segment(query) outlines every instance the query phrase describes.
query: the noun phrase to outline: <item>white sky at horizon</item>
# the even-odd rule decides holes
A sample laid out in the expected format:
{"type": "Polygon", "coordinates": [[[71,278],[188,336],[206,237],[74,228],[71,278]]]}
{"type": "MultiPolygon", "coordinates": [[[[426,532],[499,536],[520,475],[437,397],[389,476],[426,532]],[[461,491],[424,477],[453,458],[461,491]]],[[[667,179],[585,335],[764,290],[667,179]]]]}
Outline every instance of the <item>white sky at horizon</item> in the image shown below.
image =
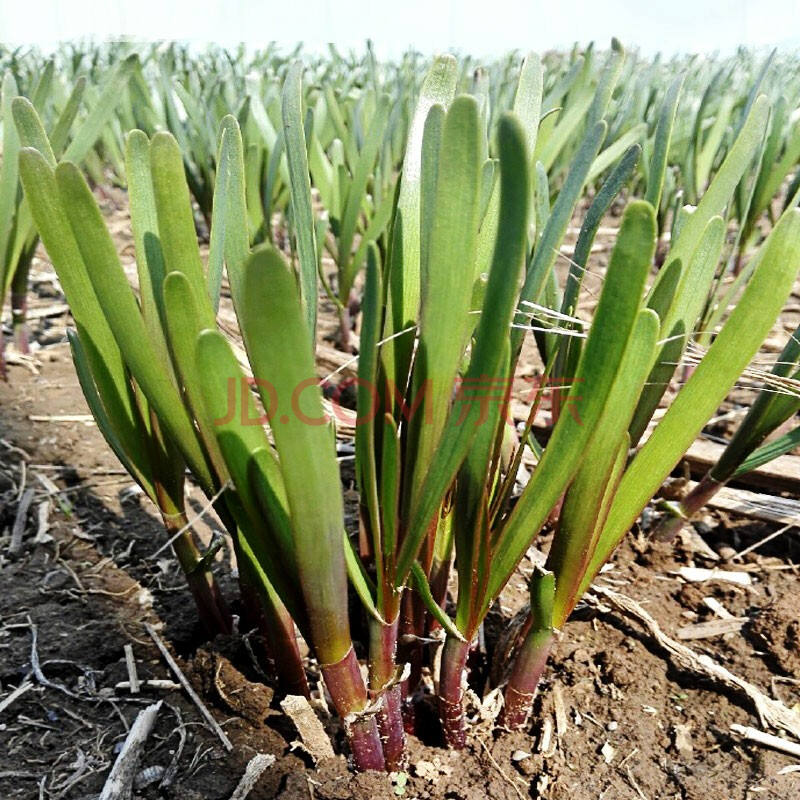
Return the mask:
{"type": "Polygon", "coordinates": [[[367,38],[374,40],[379,58],[395,57],[411,46],[426,53],[454,49],[479,56],[494,56],[513,49],[541,51],[594,40],[604,47],[614,34],[627,46],[638,46],[644,53],[729,52],[741,45],[756,47],[778,46],[800,48],[800,0],[675,0],[649,5],[638,0],[611,0],[605,3],[577,1],[558,5],[537,0],[406,0],[401,4],[344,0],[302,0],[292,3],[261,0],[27,0],[0,0],[0,42],[52,48],[60,41],[75,39],[109,40],[123,36],[150,41],[172,39],[201,45],[212,42],[230,47],[242,42],[255,49],[273,40],[287,49],[302,41],[312,51],[333,42],[340,47],[362,49],[367,38]]]}

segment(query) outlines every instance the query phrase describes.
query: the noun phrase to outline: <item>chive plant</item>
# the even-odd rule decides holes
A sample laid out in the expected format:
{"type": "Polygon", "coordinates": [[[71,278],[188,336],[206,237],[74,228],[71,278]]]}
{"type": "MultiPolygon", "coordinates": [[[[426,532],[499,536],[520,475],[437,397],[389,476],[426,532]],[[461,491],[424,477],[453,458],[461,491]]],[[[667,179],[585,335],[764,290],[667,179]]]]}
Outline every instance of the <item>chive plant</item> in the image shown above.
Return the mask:
{"type": "MultiPolygon", "coordinates": [[[[12,322],[17,346],[22,353],[29,352],[29,339],[26,327],[28,281],[31,264],[39,240],[29,209],[23,199],[19,178],[17,158],[20,144],[12,116],[12,105],[17,92],[17,84],[12,74],[8,71],[3,80],[0,107],[3,136],[2,140],[3,160],[0,169],[0,309],[10,291],[12,322]]],[[[89,154],[108,123],[136,60],[134,55],[116,65],[84,119],[79,119],[87,83],[84,77],[79,78],[60,106],[55,108],[52,100],[54,76],[54,65],[52,61],[46,63],[31,91],[31,103],[48,122],[51,147],[59,156],[79,162],[89,154]]],[[[3,342],[0,342],[0,375],[4,374],[3,342]]]]}
{"type": "Polygon", "coordinates": [[[183,490],[185,465],[217,510],[234,543],[244,604],[251,622],[260,625],[281,684],[291,692],[308,694],[307,683],[296,639],[294,622],[268,579],[261,573],[249,521],[231,495],[223,493],[231,479],[210,426],[194,419],[191,410],[199,401],[200,388],[185,365],[187,333],[213,321],[219,284],[212,279],[206,284],[197,244],[188,189],[178,146],[170,134],[156,134],[151,143],[141,131],[129,135],[126,150],[133,227],[141,289],[141,304],[137,303],[88,185],[72,162],[56,163],[42,126],[32,107],[20,98],[14,108],[23,149],[20,156],[21,178],[32,213],[75,314],[77,333],[72,338],[76,366],[91,410],[119,458],[158,506],[207,628],[216,631],[230,629],[230,619],[210,571],[214,551],[199,554],[185,530],[183,490]],[[180,268],[170,285],[193,280],[197,296],[192,305],[179,305],[167,314],[167,276],[175,265],[180,268]]]}
{"type": "MultiPolygon", "coordinates": [[[[464,743],[463,676],[469,644],[530,544],[561,497],[565,497],[547,570],[532,581],[534,609],[507,686],[506,723],[518,726],[524,719],[551,642],[592,578],[756,352],[792,286],[800,244],[800,221],[795,210],[788,210],[766,242],[746,292],[701,365],[641,451],[628,461],[629,445],[661,397],[644,391],[651,374],[687,335],[700,311],[697,296],[711,281],[722,244],[719,217],[763,136],[769,111],[766,98],[757,99],[738,140],[704,198],[671,245],[664,271],[645,294],[656,241],[655,211],[647,201],[631,201],[625,213],[596,314],[579,355],[573,384],[582,391],[581,419],[562,413],[528,487],[512,506],[499,451],[506,420],[501,407],[489,408],[481,420],[481,403],[470,403],[465,415],[454,399],[453,381],[509,384],[521,337],[507,334],[517,300],[515,288],[525,268],[522,298],[540,299],[555,260],[542,244],[558,242],[604,136],[604,97],[611,96],[613,76],[598,88],[594,123],[563,190],[528,258],[530,139],[518,117],[537,120],[538,60],[527,61],[519,84],[533,93],[519,97],[519,115],[501,119],[498,129],[500,211],[493,238],[488,279],[479,309],[472,309],[481,229],[481,126],[477,100],[455,94],[455,62],[444,57],[435,63],[423,87],[416,118],[412,121],[390,247],[381,283],[376,251],[370,252],[359,370],[359,416],[368,420],[357,429],[357,465],[365,525],[371,538],[374,581],[353,568],[351,576],[375,622],[370,650],[371,685],[393,695],[392,655],[410,582],[429,616],[446,631],[439,688],[445,734],[455,747],[464,743]],[[454,550],[459,583],[454,620],[435,602],[430,582],[437,556],[445,563],[448,537],[454,550]],[[464,264],[477,264],[469,281],[461,273],[464,264]],[[385,414],[370,416],[376,395],[385,414]],[[420,392],[424,392],[415,414],[406,416],[420,392]],[[470,310],[481,311],[477,328],[470,321],[470,310]]],[[[296,361],[311,343],[301,326],[302,290],[294,296],[296,321],[291,325],[277,304],[287,299],[268,290],[268,264],[280,259],[269,249],[246,262],[240,321],[255,373],[280,388],[275,399],[262,388],[264,405],[286,410],[293,389],[278,358],[269,359],[267,326],[287,352],[289,331],[297,331],[296,361]]],[[[385,759],[395,764],[398,703],[389,695],[379,715],[385,759]]],[[[273,429],[285,481],[296,443],[282,414],[273,429]]],[[[290,373],[297,386],[311,378],[312,363],[306,360],[304,369],[290,373]]],[[[312,389],[308,420],[322,407],[312,389]]],[[[409,630],[420,633],[412,602],[409,630]]]]}
{"type": "Polygon", "coordinates": [[[800,430],[793,424],[783,435],[777,432],[792,419],[800,408],[800,398],[792,381],[799,378],[800,344],[797,328],[777,358],[769,375],[763,376],[764,385],[717,462],[681,501],[665,501],[659,505],[665,514],[651,535],[659,541],[671,541],[688,521],[708,503],[729,481],[737,479],[797,447],[800,442],[800,430]]]}
{"type": "MultiPolygon", "coordinates": [[[[115,339],[89,277],[84,259],[60,195],[54,172],[56,164],[52,149],[33,106],[19,97],[14,103],[14,113],[22,142],[39,148],[22,154],[22,178],[35,222],[57,269],[77,330],[70,333],[70,343],[78,377],[86,400],[101,431],[120,461],[159,510],[179,562],[187,578],[204,624],[211,633],[231,632],[231,618],[212,573],[200,553],[188,530],[184,499],[185,464],[176,446],[131,374],[131,368],[115,339]]],[[[158,331],[158,314],[144,246],[140,239],[137,259],[142,290],[141,326],[158,331]]],[[[160,338],[161,362],[165,361],[165,342],[160,338]]]]}
{"type": "MultiPolygon", "coordinates": [[[[314,360],[320,247],[310,180],[318,154],[301,63],[288,65],[280,102],[292,258],[267,241],[251,249],[245,138],[235,117],[223,117],[218,142],[208,267],[200,260],[181,148],[170,134],[129,133],[126,164],[142,296],[137,304],[88,185],[72,162],[56,162],[30,106],[17,101],[21,178],[38,228],[77,310],[76,362],[94,410],[114,418],[105,432],[143,426],[158,445],[147,464],[154,475],[166,474],[173,450],[211,500],[233,541],[243,590],[260,615],[282,683],[307,691],[294,626],[309,645],[345,729],[357,769],[398,769],[404,758],[403,705],[414,697],[432,632],[444,632],[437,689],[445,738],[455,748],[465,743],[464,689],[470,648],[526,552],[548,520],[556,527],[546,564],[530,577],[531,612],[515,641],[506,677],[503,722],[513,728],[524,724],[553,643],[581,596],[757,352],[792,288],[800,256],[800,212],[790,203],[757,251],[737,305],[657,426],[649,424],[704,309],[724,250],[725,214],[766,137],[771,103],[756,93],[720,163],[715,162],[696,207],[681,210],[657,275],[651,279],[682,77],[653,108],[654,131],[626,127],[648,93],[619,88],[628,66],[617,42],[600,66],[576,58],[564,80],[547,80],[539,57],[528,55],[505,94],[508,110],[492,111],[490,73],[472,75],[469,94],[455,58],[437,57],[422,82],[409,126],[384,249],[367,242],[357,378],[356,475],[360,496],[359,547],[345,529],[334,420],[326,417],[314,360]],[[559,412],[546,447],[529,435],[542,392],[537,392],[521,439],[509,436],[507,404],[528,328],[546,328],[536,340],[548,375],[560,377],[559,412]],[[576,317],[581,281],[600,219],[646,163],[645,199],[628,199],[591,324],[576,317]],[[562,286],[555,264],[570,221],[592,182],[603,181],[583,221],[575,261],[562,286]],[[110,385],[94,348],[93,330],[102,331],[139,416],[121,416],[118,384],[110,385]],[[246,352],[239,354],[215,322],[224,270],[246,352]],[[362,674],[350,621],[350,587],[370,622],[366,677],[362,674]],[[516,495],[516,472],[528,446],[538,460],[527,486],[516,495]],[[548,113],[555,97],[578,105],[548,113]],[[448,603],[451,571],[458,578],[448,603]]],[[[340,139],[358,194],[373,161],[359,145],[340,139]]],[[[132,470],[143,468],[120,447],[132,470]]]]}

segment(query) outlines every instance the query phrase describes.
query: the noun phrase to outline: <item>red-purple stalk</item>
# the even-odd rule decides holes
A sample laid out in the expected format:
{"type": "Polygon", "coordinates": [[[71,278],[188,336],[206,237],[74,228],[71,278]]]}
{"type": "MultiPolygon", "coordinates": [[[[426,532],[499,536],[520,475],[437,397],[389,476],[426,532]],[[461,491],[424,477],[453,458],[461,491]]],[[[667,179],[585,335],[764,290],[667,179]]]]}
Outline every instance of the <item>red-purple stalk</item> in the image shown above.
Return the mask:
{"type": "Polygon", "coordinates": [[[402,767],[405,755],[405,734],[402,711],[402,686],[397,681],[396,651],[399,616],[389,625],[372,620],[370,626],[369,681],[369,693],[372,701],[380,701],[381,705],[377,713],[386,771],[399,771],[402,767]]]}
{"type": "MultiPolygon", "coordinates": [[[[232,618],[224,597],[211,570],[202,563],[202,555],[194,541],[189,530],[185,531],[171,544],[192,593],[201,621],[207,632],[211,637],[221,634],[230,634],[232,630],[232,618]]],[[[187,526],[188,521],[183,513],[161,515],[170,539],[187,526]]]]}
{"type": "Polygon", "coordinates": [[[298,644],[295,625],[286,608],[277,596],[257,589],[258,583],[252,574],[252,569],[243,554],[237,551],[237,565],[239,569],[239,580],[241,596],[245,611],[250,623],[258,629],[263,639],[266,658],[277,679],[280,690],[286,694],[300,695],[310,698],[310,691],[301,653],[298,644]]]}
{"type": "Polygon", "coordinates": [[[332,664],[321,664],[321,670],[335,709],[344,722],[356,769],[360,771],[371,770],[384,770],[384,755],[376,715],[369,707],[366,687],[363,680],[357,658],[352,645],[343,658],[332,664]]]}
{"type": "Polygon", "coordinates": [[[422,640],[424,636],[424,606],[416,592],[412,591],[406,591],[403,596],[401,604],[400,623],[400,660],[409,665],[409,676],[403,683],[402,693],[404,702],[403,712],[406,723],[406,730],[410,732],[414,731],[414,708],[410,701],[421,679],[423,654],[422,647],[422,640]]]}
{"type": "Polygon", "coordinates": [[[516,731],[524,727],[528,719],[539,683],[547,663],[553,639],[552,630],[532,636],[527,636],[515,660],[504,697],[504,708],[499,721],[501,725],[516,731]]]}
{"type": "Polygon", "coordinates": [[[718,491],[725,486],[725,482],[715,480],[708,472],[700,481],[680,502],[665,504],[666,508],[665,515],[653,531],[652,538],[657,541],[664,542],[672,542],[691,517],[707,504],[718,491]]]}
{"type": "Polygon", "coordinates": [[[447,744],[455,749],[463,749],[466,742],[466,729],[464,715],[464,693],[466,664],[470,649],[470,642],[447,635],[442,655],[439,694],[440,714],[444,733],[447,744]]]}
{"type": "Polygon", "coordinates": [[[538,686],[549,656],[554,637],[553,620],[553,610],[555,591],[555,578],[552,572],[537,568],[532,575],[530,583],[531,603],[531,611],[525,626],[523,639],[517,652],[505,693],[505,702],[500,724],[514,730],[524,727],[529,716],[538,686]]]}

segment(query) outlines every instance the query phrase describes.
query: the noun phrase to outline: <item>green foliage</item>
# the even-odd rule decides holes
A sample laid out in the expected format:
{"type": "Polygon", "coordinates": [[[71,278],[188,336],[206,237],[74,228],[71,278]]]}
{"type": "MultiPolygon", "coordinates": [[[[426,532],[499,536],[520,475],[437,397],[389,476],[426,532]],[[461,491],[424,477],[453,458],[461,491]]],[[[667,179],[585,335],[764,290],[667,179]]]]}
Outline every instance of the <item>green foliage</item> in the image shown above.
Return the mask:
{"type": "MultiPolygon", "coordinates": [[[[723,63],[646,62],[614,41],[610,51],[506,58],[483,68],[441,55],[427,69],[413,53],[393,65],[337,54],[305,64],[274,52],[194,55],[176,46],[111,53],[68,93],[52,61],[3,82],[0,213],[12,221],[0,237],[0,254],[16,252],[20,220],[30,215],[23,251],[40,233],[74,314],[73,356],[87,402],[115,454],[167,518],[182,513],[185,467],[215,506],[237,554],[243,595],[256,600],[281,678],[307,689],[295,637],[295,624],[316,657],[360,768],[396,768],[402,761],[400,665],[410,663],[412,694],[432,630],[445,630],[439,690],[447,741],[464,743],[462,676],[469,645],[547,520],[555,529],[546,565],[531,578],[531,616],[511,650],[507,725],[523,723],[553,639],[592,580],[754,358],[791,290],[800,258],[800,213],[795,195],[773,204],[800,158],[793,108],[772,89],[781,60],[757,61],[745,53],[723,63]],[[344,348],[360,312],[354,453],[360,516],[357,544],[346,529],[335,434],[314,362],[320,282],[339,310],[344,348]],[[546,446],[530,436],[544,390],[536,391],[522,436],[509,425],[509,400],[528,329],[532,328],[545,379],[555,379],[553,423],[546,446]],[[128,185],[140,292],[132,291],[98,205],[75,159],[97,178],[99,164],[128,185]],[[592,318],[581,315],[585,276],[601,224],[624,207],[592,318]],[[698,336],[708,351],[657,423],[653,417],[688,348],[698,336]],[[348,581],[370,619],[368,678],[363,680],[354,649],[348,581]],[[244,349],[217,324],[229,291],[244,349]],[[518,469],[528,448],[537,462],[527,486],[517,487],[518,469]],[[577,222],[579,233],[568,267],[561,262],[569,227],[577,222]],[[447,605],[451,569],[459,579],[447,605]],[[197,240],[210,239],[207,263],[197,240]]],[[[717,485],[796,444],[796,430],[767,445],[766,437],[796,413],[800,399],[764,390],[709,479],[717,485]]],[[[792,388],[800,354],[793,338],[767,381],[792,388]]],[[[194,596],[212,604],[216,590],[207,577],[194,596]]],[[[74,51],[67,80],[84,67],[88,54],[74,51]]]]}

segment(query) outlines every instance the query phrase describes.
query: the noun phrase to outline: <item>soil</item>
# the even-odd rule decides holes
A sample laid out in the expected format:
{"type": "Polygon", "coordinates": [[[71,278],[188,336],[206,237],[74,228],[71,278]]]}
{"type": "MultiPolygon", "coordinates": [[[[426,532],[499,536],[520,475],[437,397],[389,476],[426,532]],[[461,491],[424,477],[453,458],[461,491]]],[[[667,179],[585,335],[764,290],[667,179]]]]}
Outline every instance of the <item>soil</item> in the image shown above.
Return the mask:
{"type": "MultiPolygon", "coordinates": [[[[277,757],[248,796],[253,800],[271,798],[370,799],[406,797],[457,800],[540,798],[551,800],[789,800],[800,797],[800,772],[791,769],[797,759],[741,741],[730,732],[730,724],[760,726],[747,699],[679,670],[644,630],[618,614],[577,608],[552,656],[528,731],[514,734],[493,728],[489,707],[475,708],[467,749],[457,753],[445,751],[432,705],[424,700],[418,714],[418,737],[410,737],[408,770],[401,775],[353,774],[343,753],[342,730],[320,711],[339,755],[316,765],[296,742],[297,734],[279,706],[280,695],[257,664],[257,641],[237,635],[207,643],[195,622],[190,597],[169,551],[156,554],[165,539],[162,526],[131,485],[93,423],[63,415],[88,415],[63,338],[64,318],[44,318],[35,324],[36,364],[11,367],[10,382],[0,386],[0,798],[96,798],[136,713],[157,699],[163,702],[143,756],[135,797],[217,800],[230,798],[252,755],[265,752],[277,757]],[[116,685],[128,680],[123,647],[131,644],[141,679],[175,680],[143,624],[153,625],[234,745],[228,753],[183,690],[145,689],[138,695],[116,685]],[[23,490],[35,489],[18,557],[7,551],[23,490]],[[32,686],[4,708],[11,691],[27,680],[32,686]]],[[[748,618],[742,630],[686,643],[790,707],[800,702],[800,595],[797,590],[798,541],[790,531],[732,564],[725,559],[769,534],[775,526],[708,514],[694,528],[720,560],[711,562],[690,535],[671,546],[652,544],[639,529],[630,534],[600,581],[641,603],[672,638],[684,626],[715,619],[704,599],[713,597],[733,616],[748,618]],[[688,584],[675,574],[680,566],[715,566],[749,573],[749,587],[717,580],[688,584]]],[[[524,604],[526,559],[485,626],[489,648],[499,625],[524,604]]],[[[32,309],[60,302],[51,283],[37,282],[32,309]]],[[[234,597],[228,569],[218,569],[224,591],[234,597]]],[[[206,518],[197,533],[208,542],[215,526],[206,518]]],[[[217,556],[220,564],[231,555],[224,546],[217,556]]],[[[203,506],[199,492],[193,499],[196,512],[203,506]]]]}

